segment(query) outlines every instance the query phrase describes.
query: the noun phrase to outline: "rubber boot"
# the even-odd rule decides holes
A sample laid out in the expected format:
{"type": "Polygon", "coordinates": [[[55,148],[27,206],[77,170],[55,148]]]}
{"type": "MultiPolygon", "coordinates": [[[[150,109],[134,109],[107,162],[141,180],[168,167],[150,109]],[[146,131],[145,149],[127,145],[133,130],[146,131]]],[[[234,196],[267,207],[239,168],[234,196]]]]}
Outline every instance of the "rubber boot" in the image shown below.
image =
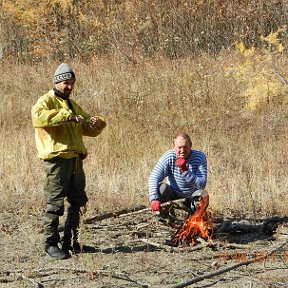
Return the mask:
{"type": "Polygon", "coordinates": [[[78,241],[78,236],[79,232],[78,231],[79,227],[80,215],[80,208],[71,206],[68,209],[67,213],[67,217],[64,228],[64,236],[62,240],[62,249],[65,251],[70,251],[73,253],[79,253],[81,249],[80,245],[78,241]]]}

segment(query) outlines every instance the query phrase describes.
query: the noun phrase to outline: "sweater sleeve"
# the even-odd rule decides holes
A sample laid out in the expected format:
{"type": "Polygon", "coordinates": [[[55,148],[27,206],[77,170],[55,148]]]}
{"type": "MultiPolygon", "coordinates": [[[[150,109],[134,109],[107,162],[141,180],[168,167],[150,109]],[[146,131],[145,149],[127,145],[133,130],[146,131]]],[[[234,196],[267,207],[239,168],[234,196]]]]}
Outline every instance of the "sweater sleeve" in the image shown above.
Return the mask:
{"type": "Polygon", "coordinates": [[[195,160],[196,157],[198,161],[198,165],[191,165],[187,171],[183,173],[183,176],[186,182],[191,184],[199,189],[203,189],[206,187],[207,179],[207,160],[205,155],[206,154],[198,152],[200,153],[195,156],[193,156],[194,158],[192,161],[196,161],[195,160]]]}
{"type": "Polygon", "coordinates": [[[68,121],[73,114],[73,112],[69,109],[63,108],[65,107],[50,109],[49,106],[49,100],[45,99],[44,97],[40,97],[35,105],[34,104],[31,110],[32,121],[33,127],[37,128],[41,128],[53,126],[58,126],[68,121]]]}
{"type": "Polygon", "coordinates": [[[84,120],[84,124],[82,126],[82,132],[83,136],[87,136],[94,137],[98,136],[103,130],[106,127],[107,123],[103,116],[97,115],[93,117],[97,117],[100,119],[104,122],[103,126],[100,128],[95,127],[91,127],[89,123],[92,116],[84,111],[75,101],[71,100],[74,109],[76,114],[79,115],[83,116],[84,120]]]}
{"type": "Polygon", "coordinates": [[[149,196],[149,200],[152,201],[160,198],[159,192],[158,189],[159,183],[164,180],[167,175],[168,177],[168,170],[169,168],[167,162],[168,164],[167,157],[167,153],[163,154],[156,164],[150,175],[148,180],[149,196]]]}

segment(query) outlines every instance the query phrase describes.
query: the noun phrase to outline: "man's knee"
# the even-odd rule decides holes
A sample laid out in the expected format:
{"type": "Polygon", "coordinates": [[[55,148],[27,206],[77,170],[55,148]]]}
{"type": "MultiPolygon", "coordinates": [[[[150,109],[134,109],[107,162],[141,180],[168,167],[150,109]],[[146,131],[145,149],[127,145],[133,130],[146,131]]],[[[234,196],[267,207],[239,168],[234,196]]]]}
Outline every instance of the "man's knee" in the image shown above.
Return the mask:
{"type": "Polygon", "coordinates": [[[168,201],[177,199],[177,197],[175,193],[167,183],[161,183],[160,182],[158,190],[159,188],[160,201],[161,203],[166,202],[168,201]]]}
{"type": "Polygon", "coordinates": [[[58,216],[63,216],[64,212],[64,205],[62,204],[47,204],[46,209],[46,214],[52,214],[58,216]]]}

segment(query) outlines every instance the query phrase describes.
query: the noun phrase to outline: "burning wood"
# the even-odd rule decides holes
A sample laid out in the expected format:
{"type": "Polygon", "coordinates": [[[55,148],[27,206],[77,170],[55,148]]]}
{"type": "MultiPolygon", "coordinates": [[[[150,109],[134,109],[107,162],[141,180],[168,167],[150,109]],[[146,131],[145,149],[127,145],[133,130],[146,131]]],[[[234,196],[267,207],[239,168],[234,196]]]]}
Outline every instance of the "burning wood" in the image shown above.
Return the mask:
{"type": "Polygon", "coordinates": [[[194,245],[199,237],[205,240],[211,241],[212,224],[211,219],[211,214],[209,211],[205,211],[208,205],[209,198],[207,197],[200,201],[195,210],[193,214],[189,216],[171,239],[171,244],[176,246],[180,241],[184,241],[189,245],[194,245]]]}

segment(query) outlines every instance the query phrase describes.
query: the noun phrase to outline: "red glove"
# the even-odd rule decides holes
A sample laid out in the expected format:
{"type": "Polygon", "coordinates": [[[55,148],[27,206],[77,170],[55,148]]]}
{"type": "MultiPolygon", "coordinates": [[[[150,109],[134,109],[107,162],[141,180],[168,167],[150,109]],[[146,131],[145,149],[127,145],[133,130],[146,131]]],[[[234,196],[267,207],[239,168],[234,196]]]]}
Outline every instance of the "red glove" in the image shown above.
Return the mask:
{"type": "Polygon", "coordinates": [[[183,158],[177,157],[179,158],[177,158],[175,163],[176,167],[179,167],[181,173],[182,173],[188,170],[186,163],[186,160],[183,158]]]}
{"type": "Polygon", "coordinates": [[[151,203],[151,209],[153,212],[160,211],[160,201],[158,200],[153,200],[151,203]]]}

